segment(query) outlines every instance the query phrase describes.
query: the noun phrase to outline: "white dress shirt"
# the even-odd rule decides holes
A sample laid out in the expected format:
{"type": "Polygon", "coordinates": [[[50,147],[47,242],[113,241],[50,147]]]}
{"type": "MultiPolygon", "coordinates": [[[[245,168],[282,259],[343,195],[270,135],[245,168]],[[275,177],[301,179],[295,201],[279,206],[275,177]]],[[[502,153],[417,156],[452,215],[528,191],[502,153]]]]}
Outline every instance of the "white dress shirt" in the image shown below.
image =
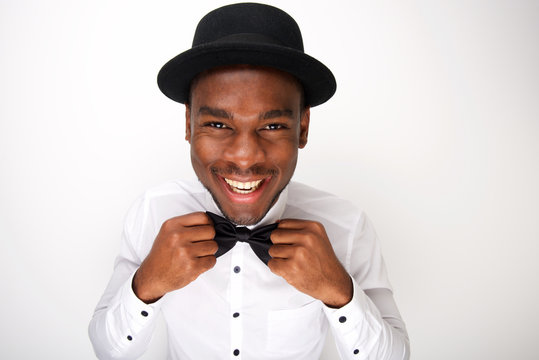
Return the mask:
{"type": "Polygon", "coordinates": [[[149,190],[133,204],[126,218],[120,253],[116,259],[113,275],[96,309],[89,326],[89,334],[97,356],[101,359],[135,359],[144,353],[148,345],[159,313],[163,314],[168,330],[168,359],[221,359],[286,359],[295,360],[319,358],[324,342],[328,325],[332,330],[341,359],[409,359],[409,344],[405,326],[395,304],[375,231],[364,213],[348,202],[302,184],[291,182],[281,194],[276,203],[257,226],[273,223],[278,219],[291,218],[317,221],[323,224],[337,256],[353,280],[353,299],[340,309],[329,308],[320,301],[295,289],[282,278],[272,273],[246,243],[238,242],[233,249],[217,259],[216,265],[184,288],[168,293],[155,303],[146,304],[137,298],[131,287],[132,277],[149,252],[163,222],[169,218],[198,211],[209,211],[222,215],[207,190],[198,182],[173,181],[149,190]]]}

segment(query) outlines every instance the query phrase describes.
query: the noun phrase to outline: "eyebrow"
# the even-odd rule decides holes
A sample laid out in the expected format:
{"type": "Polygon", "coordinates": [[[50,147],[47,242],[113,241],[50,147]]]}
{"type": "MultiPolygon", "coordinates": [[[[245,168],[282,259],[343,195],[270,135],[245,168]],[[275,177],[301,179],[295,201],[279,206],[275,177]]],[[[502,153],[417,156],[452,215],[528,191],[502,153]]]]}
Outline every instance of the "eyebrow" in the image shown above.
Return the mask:
{"type": "MultiPolygon", "coordinates": [[[[294,120],[293,111],[289,109],[273,109],[275,110],[270,110],[259,115],[259,120],[265,120],[283,117],[287,117],[294,120]]],[[[217,118],[232,119],[233,115],[225,110],[224,109],[214,108],[207,106],[201,106],[198,111],[198,114],[209,115],[217,118]]]]}
{"type": "Polygon", "coordinates": [[[232,114],[231,114],[224,110],[223,109],[213,108],[207,106],[203,106],[199,108],[198,113],[200,114],[204,114],[220,118],[232,119],[233,118],[232,114]]]}
{"type": "Polygon", "coordinates": [[[260,114],[259,119],[262,120],[272,119],[274,118],[287,117],[291,119],[294,119],[293,115],[293,111],[288,109],[284,109],[282,110],[271,110],[266,112],[262,114],[260,114]]]}

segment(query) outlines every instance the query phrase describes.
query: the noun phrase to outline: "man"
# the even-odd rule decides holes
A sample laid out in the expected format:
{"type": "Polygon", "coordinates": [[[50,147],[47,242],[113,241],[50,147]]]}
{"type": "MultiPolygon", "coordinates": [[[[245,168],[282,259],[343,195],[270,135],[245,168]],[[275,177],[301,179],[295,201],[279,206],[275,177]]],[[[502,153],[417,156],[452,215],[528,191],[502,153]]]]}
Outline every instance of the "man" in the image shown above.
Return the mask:
{"type": "Polygon", "coordinates": [[[159,72],[158,83],[165,95],[186,105],[186,140],[191,144],[191,161],[200,183],[175,181],[147,191],[134,205],[127,216],[122,245],[111,281],[96,309],[89,331],[97,356],[104,359],[130,359],[139,357],[146,349],[159,311],[163,314],[168,327],[169,359],[314,359],[320,356],[329,323],[342,359],[407,359],[409,355],[407,334],[393,299],[374,230],[364,214],[349,203],[326,193],[290,181],[296,165],[298,150],[307,144],[311,107],[327,101],[337,89],[332,73],[322,64],[304,53],[299,27],[289,15],[274,7],[252,3],[226,6],[209,13],[199,23],[191,49],[170,60],[159,72]]]}

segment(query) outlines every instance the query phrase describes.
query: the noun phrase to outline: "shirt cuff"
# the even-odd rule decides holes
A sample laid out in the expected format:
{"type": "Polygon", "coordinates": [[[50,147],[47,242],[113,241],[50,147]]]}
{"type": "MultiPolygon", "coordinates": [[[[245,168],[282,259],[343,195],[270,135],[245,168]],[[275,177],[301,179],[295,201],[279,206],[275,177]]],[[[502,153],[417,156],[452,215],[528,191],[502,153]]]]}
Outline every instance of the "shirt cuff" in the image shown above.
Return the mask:
{"type": "Polygon", "coordinates": [[[122,309],[118,314],[122,319],[116,323],[121,324],[120,329],[122,341],[125,345],[136,341],[138,334],[149,326],[154,323],[155,319],[159,312],[162,302],[162,298],[155,302],[150,304],[146,304],[137,297],[132,288],[132,282],[136,271],[128,278],[128,279],[117,294],[117,298],[115,303],[119,304],[122,309]]]}
{"type": "Polygon", "coordinates": [[[353,289],[353,296],[351,301],[342,307],[337,309],[328,307],[324,305],[323,308],[331,327],[341,355],[345,359],[356,359],[361,360],[366,359],[378,340],[381,334],[383,325],[381,317],[378,310],[352,277],[353,289]]]}

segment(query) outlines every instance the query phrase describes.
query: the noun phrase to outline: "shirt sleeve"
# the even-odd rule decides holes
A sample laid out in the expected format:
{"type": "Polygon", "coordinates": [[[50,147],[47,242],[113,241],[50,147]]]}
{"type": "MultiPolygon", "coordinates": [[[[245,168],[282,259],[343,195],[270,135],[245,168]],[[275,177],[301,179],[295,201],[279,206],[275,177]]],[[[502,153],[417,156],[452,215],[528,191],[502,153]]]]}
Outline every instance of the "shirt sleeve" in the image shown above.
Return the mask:
{"type": "Polygon", "coordinates": [[[351,276],[353,285],[353,298],[349,303],[339,309],[335,309],[324,306],[324,311],[329,321],[341,359],[368,360],[408,360],[410,355],[409,340],[405,325],[395,303],[378,242],[373,226],[363,213],[359,218],[357,231],[351,240],[349,256],[345,265],[351,276]]]}
{"type": "Polygon", "coordinates": [[[132,279],[141,262],[136,250],[138,240],[131,235],[136,233],[133,228],[141,225],[142,221],[141,217],[144,211],[142,201],[137,201],[128,213],[125,224],[120,252],[115,261],[113,274],[105,291],[96,308],[89,325],[89,334],[96,356],[100,359],[134,359],[140,357],[148,347],[160,308],[162,299],[150,304],[145,304],[135,295],[132,289],[132,279]]]}

